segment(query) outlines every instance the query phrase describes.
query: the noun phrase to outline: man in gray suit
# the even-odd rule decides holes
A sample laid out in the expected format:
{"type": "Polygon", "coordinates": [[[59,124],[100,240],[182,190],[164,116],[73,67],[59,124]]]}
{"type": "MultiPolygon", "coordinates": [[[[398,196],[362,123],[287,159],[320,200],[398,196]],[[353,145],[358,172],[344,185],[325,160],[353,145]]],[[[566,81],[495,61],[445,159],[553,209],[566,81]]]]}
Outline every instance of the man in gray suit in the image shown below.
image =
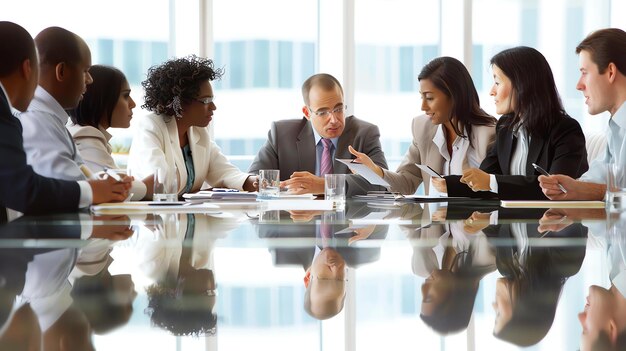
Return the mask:
{"type": "Polygon", "coordinates": [[[364,194],[371,190],[385,190],[381,187],[372,185],[362,177],[351,173],[348,167],[335,160],[353,158],[348,149],[349,144],[365,153],[378,165],[386,169],[387,165],[379,140],[380,134],[377,126],[352,116],[344,117],[346,107],[343,100],[343,90],[338,80],[329,74],[316,74],[307,79],[301,87],[305,105],[302,109],[304,115],[302,119],[285,120],[273,122],[266,141],[248,170],[255,173],[263,169],[280,169],[281,187],[286,187],[294,194],[324,194],[324,173],[346,174],[346,193],[347,197],[359,194],[364,194]],[[326,165],[323,161],[325,152],[330,152],[332,165],[326,165]]]}

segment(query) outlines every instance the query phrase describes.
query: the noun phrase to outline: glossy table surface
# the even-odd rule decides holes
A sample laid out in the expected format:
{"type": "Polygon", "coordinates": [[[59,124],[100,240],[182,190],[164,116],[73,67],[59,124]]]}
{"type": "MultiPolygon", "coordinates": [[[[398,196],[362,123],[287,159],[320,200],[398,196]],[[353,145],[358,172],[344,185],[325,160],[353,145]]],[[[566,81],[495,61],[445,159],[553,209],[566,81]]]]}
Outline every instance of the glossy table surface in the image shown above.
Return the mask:
{"type": "Polygon", "coordinates": [[[348,201],[344,211],[265,211],[255,204],[227,207],[203,213],[163,211],[95,215],[88,213],[22,218],[0,227],[0,350],[134,350],[443,350],[516,350],[531,346],[533,350],[592,350],[603,342],[615,342],[626,325],[626,300],[615,286],[626,268],[626,218],[622,213],[608,213],[603,209],[506,209],[490,201],[397,204],[348,201]]]}

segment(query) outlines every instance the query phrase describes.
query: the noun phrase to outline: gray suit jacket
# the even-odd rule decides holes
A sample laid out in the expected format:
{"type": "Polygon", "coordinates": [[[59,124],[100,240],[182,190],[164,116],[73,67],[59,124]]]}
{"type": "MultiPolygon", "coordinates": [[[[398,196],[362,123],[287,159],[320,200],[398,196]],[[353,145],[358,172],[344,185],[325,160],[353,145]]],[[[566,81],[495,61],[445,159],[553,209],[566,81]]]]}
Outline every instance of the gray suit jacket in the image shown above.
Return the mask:
{"type": "MultiPolygon", "coordinates": [[[[307,171],[314,174],[316,167],[316,147],[311,123],[304,117],[300,119],[295,119],[272,122],[271,128],[268,134],[268,139],[259,151],[249,169],[249,173],[256,173],[262,169],[279,169],[281,180],[287,180],[295,171],[307,171]]],[[[345,120],[345,128],[338,140],[337,148],[334,158],[345,159],[355,158],[348,152],[348,146],[352,145],[355,149],[366,154],[378,165],[383,168],[388,168],[380,142],[380,135],[378,127],[370,123],[361,120],[349,115],[345,120]]],[[[359,194],[364,194],[371,190],[386,190],[382,187],[372,185],[361,176],[352,174],[348,167],[334,159],[333,165],[335,173],[348,174],[346,182],[347,187],[346,192],[347,197],[359,194]]]]}

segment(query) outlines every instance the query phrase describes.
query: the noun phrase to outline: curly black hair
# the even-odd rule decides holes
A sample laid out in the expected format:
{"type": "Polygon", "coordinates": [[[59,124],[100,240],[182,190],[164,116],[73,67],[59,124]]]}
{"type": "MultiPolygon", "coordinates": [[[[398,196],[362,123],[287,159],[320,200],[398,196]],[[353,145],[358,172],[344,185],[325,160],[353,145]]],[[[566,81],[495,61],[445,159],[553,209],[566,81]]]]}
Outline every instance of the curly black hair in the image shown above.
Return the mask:
{"type": "Polygon", "coordinates": [[[197,96],[201,82],[208,80],[211,81],[222,78],[223,72],[223,68],[214,68],[214,62],[210,59],[202,58],[195,55],[191,55],[181,58],[169,60],[160,65],[149,68],[146,80],[141,83],[145,91],[145,102],[141,107],[158,114],[180,117],[182,111],[181,104],[190,102],[197,96]]]}

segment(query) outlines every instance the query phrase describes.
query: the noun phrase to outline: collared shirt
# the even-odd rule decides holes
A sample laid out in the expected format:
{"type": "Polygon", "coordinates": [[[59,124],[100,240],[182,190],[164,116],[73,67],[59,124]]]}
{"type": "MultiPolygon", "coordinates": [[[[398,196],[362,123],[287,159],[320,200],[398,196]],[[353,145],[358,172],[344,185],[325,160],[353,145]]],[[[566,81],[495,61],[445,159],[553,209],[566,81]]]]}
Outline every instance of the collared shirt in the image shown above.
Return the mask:
{"type": "Polygon", "coordinates": [[[622,105],[610,119],[608,124],[607,139],[607,145],[605,157],[594,160],[590,166],[588,171],[580,177],[581,181],[604,184],[607,180],[607,165],[611,163],[617,163],[622,165],[626,165],[626,104],[622,102],[622,105]]]}
{"type": "MultiPolygon", "coordinates": [[[[321,142],[322,137],[318,133],[314,127],[313,128],[314,137],[316,148],[316,162],[315,175],[319,177],[321,166],[321,162],[323,150],[323,142],[321,142]]],[[[338,143],[338,137],[329,139],[332,141],[334,147],[331,154],[331,159],[334,160],[337,147],[338,143]]]]}
{"type": "MultiPolygon", "coordinates": [[[[477,152],[470,144],[469,138],[457,136],[452,145],[453,152],[451,156],[448,151],[446,138],[443,125],[439,125],[432,142],[436,145],[439,152],[445,161],[443,165],[443,171],[442,175],[458,175],[462,174],[464,169],[469,168],[478,168],[482,160],[478,156],[477,152]]],[[[430,195],[434,195],[438,194],[437,190],[432,184],[432,179],[431,177],[430,195]]],[[[468,135],[466,130],[464,130],[464,135],[468,135]]]]}
{"type": "MultiPolygon", "coordinates": [[[[93,196],[91,186],[85,181],[78,181],[78,183],[80,190],[79,204],[78,208],[83,208],[89,206],[92,202],[93,196]]],[[[10,98],[1,82],[0,83],[0,87],[2,91],[7,98],[7,101],[11,110],[13,114],[17,118],[20,112],[11,105],[10,98]]]]}
{"type": "MultiPolygon", "coordinates": [[[[529,151],[529,147],[531,138],[528,134],[525,128],[520,128],[514,133],[517,138],[516,146],[512,153],[511,161],[510,166],[510,175],[526,175],[526,168],[527,158],[529,151]]],[[[490,191],[494,193],[498,193],[498,184],[495,175],[490,174],[490,191]]]]}

